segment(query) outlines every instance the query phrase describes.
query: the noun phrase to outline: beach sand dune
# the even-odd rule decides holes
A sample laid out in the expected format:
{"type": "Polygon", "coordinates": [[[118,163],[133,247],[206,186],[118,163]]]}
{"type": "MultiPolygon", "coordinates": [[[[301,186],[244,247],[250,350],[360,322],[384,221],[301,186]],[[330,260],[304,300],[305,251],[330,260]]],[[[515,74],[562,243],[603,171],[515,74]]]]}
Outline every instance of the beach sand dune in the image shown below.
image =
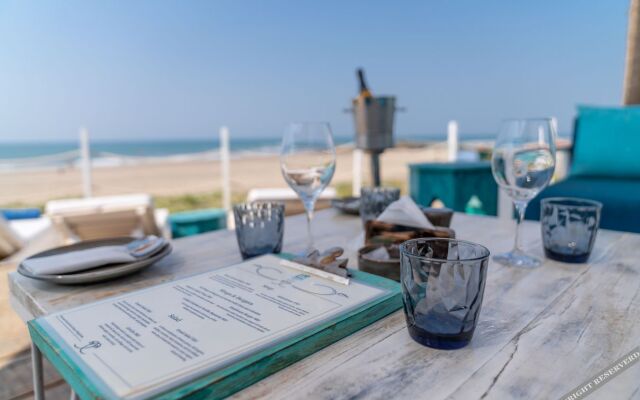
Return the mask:
{"type": "MultiPolygon", "coordinates": [[[[221,190],[221,180],[220,163],[216,161],[186,161],[174,162],[167,161],[133,165],[93,168],[93,196],[111,195],[143,192],[158,196],[174,196],[188,194],[210,193],[221,190]]],[[[20,171],[0,173],[0,205],[13,204],[42,204],[49,200],[81,196],[82,191],[80,171],[76,168],[54,170],[20,171]]],[[[279,158],[275,155],[249,156],[231,159],[231,174],[232,192],[244,193],[253,188],[264,188],[287,187],[280,173],[279,158]]],[[[446,152],[444,144],[434,144],[420,148],[396,148],[385,151],[381,158],[382,179],[385,181],[408,182],[408,163],[446,161],[446,152]]],[[[347,148],[339,148],[337,159],[337,166],[332,184],[352,182],[352,150],[347,148]]],[[[363,175],[365,183],[369,180],[369,157],[363,157],[363,175]]]]}

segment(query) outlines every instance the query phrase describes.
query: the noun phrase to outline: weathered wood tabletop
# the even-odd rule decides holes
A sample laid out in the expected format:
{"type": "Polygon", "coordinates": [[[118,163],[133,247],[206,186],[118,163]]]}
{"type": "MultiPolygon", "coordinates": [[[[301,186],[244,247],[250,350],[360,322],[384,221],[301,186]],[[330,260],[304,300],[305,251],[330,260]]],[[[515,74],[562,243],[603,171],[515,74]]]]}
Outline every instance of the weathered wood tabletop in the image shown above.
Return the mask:
{"type": "MultiPolygon", "coordinates": [[[[416,344],[408,335],[402,311],[397,312],[236,394],[237,399],[271,398],[280,399],[314,398],[331,399],[369,398],[471,399],[512,398],[541,399],[558,398],[640,344],[640,235],[601,230],[589,264],[566,264],[549,261],[537,269],[522,270],[491,263],[479,323],[471,344],[460,350],[435,350],[416,344]]],[[[61,287],[34,281],[12,272],[9,280],[13,306],[25,320],[95,300],[227,265],[240,261],[234,231],[221,231],[174,241],[174,252],[154,267],[126,279],[87,287],[61,287]]],[[[314,222],[315,243],[321,248],[338,245],[348,248],[351,267],[356,267],[355,253],[363,239],[360,219],[327,210],[318,213],[314,222]]],[[[493,218],[456,214],[452,225],[458,237],[484,244],[493,254],[511,249],[514,233],[514,223],[493,218]]],[[[640,398],[640,365],[634,365],[594,393],[589,398],[615,399],[640,398]]],[[[306,238],[304,216],[287,218],[285,229],[285,252],[304,248],[306,238]]],[[[530,252],[542,257],[539,223],[526,222],[523,228],[525,248],[530,252]]]]}

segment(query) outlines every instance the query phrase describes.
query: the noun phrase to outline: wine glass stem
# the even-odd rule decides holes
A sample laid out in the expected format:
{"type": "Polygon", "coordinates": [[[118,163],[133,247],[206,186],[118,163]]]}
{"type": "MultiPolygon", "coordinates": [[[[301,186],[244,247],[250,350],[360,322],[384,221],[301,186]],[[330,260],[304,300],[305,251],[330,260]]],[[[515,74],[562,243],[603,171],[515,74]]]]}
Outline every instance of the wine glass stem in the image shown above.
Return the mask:
{"type": "Polygon", "coordinates": [[[312,231],[311,224],[313,218],[315,203],[315,201],[309,201],[304,203],[305,211],[307,221],[308,243],[308,249],[313,251],[314,247],[314,243],[312,231]]]}
{"type": "Polygon", "coordinates": [[[524,218],[525,213],[527,205],[527,201],[514,201],[515,208],[517,213],[516,227],[514,247],[512,252],[521,252],[521,248],[520,239],[521,235],[520,230],[521,232],[521,225],[524,218]]]}

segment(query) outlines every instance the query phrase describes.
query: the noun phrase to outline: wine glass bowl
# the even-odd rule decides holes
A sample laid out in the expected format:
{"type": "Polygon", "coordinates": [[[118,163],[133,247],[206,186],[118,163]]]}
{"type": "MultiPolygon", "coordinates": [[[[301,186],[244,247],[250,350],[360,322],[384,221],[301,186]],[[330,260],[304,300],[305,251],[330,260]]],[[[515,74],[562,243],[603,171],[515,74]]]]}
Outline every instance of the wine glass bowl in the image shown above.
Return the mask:
{"type": "Polygon", "coordinates": [[[304,122],[306,123],[293,123],[288,126],[283,136],[280,160],[281,172],[286,182],[296,193],[300,198],[306,210],[308,234],[308,248],[313,249],[313,239],[311,229],[311,222],[316,200],[321,193],[329,184],[334,174],[336,161],[335,147],[331,131],[330,124],[322,122],[314,123],[304,122]]]}
{"type": "Polygon", "coordinates": [[[528,202],[549,184],[555,169],[555,143],[556,133],[555,122],[549,118],[539,119],[516,119],[503,121],[492,153],[492,173],[500,188],[504,190],[513,201],[517,212],[517,224],[514,248],[509,252],[494,256],[494,260],[502,264],[521,267],[535,267],[541,264],[540,260],[523,252],[520,245],[520,227],[528,202]]]}

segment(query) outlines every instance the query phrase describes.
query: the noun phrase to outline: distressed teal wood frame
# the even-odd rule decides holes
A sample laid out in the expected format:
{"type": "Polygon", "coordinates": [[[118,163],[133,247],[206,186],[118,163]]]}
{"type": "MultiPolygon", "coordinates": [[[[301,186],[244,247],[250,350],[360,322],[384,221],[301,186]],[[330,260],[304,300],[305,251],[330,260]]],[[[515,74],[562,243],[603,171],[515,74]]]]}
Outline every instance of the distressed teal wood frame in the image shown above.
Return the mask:
{"type": "MultiPolygon", "coordinates": [[[[225,368],[195,379],[189,383],[152,397],[156,399],[220,399],[235,393],[341,339],[365,327],[402,307],[401,291],[399,283],[378,276],[355,270],[350,270],[354,280],[385,290],[385,294],[368,303],[337,317],[303,333],[257,353],[225,368]]],[[[44,322],[40,318],[28,322],[28,328],[33,342],[79,396],[83,399],[112,399],[116,398],[96,376],[82,367],[82,362],[46,329],[44,322]]]]}

